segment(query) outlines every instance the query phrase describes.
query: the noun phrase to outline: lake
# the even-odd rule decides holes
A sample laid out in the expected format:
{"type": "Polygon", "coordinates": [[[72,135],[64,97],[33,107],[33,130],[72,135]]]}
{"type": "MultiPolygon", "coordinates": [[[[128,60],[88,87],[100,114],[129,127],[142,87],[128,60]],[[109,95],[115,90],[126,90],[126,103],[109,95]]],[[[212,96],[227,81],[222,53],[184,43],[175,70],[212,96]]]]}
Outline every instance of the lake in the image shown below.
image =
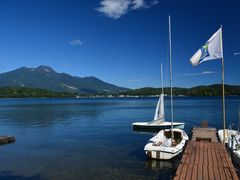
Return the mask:
{"type": "MultiPolygon", "coordinates": [[[[153,119],[157,98],[126,98],[116,99],[111,99],[1,99],[0,108],[0,135],[14,135],[16,138],[16,143],[0,146],[0,179],[40,180],[57,179],[165,179],[171,179],[173,176],[178,163],[181,157],[169,161],[164,161],[148,160],[145,155],[143,148],[148,140],[153,134],[134,132],[132,130],[131,123],[138,121],[149,121],[153,119]]],[[[185,130],[190,134],[192,126],[200,126],[202,120],[208,120],[208,124],[213,127],[222,128],[222,110],[221,97],[180,97],[174,99],[174,120],[185,122],[185,130]]],[[[240,106],[240,97],[226,97],[227,125],[231,122],[238,123],[238,110],[240,106]]],[[[170,120],[170,103],[168,98],[165,102],[166,119],[170,120]]]]}

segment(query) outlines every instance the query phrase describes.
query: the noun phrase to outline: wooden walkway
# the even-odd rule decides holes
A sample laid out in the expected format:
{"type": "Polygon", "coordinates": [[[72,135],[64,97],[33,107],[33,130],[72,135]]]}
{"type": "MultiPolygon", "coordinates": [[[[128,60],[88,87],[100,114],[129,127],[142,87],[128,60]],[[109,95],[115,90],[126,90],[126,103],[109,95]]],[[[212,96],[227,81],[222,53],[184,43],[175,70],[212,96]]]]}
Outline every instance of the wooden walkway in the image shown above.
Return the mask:
{"type": "Polygon", "coordinates": [[[236,171],[228,154],[224,145],[215,141],[216,137],[216,130],[213,134],[211,129],[211,136],[206,136],[207,132],[210,132],[208,128],[201,128],[201,131],[198,127],[196,131],[193,129],[193,140],[189,141],[186,147],[182,158],[179,166],[178,166],[174,180],[179,180],[177,179],[183,180],[187,179],[192,180],[205,180],[212,179],[221,180],[219,179],[226,180],[237,180],[239,179],[236,173],[236,171]]]}
{"type": "Polygon", "coordinates": [[[217,129],[215,128],[198,128],[194,127],[192,131],[193,131],[192,137],[191,141],[203,141],[214,142],[218,142],[218,139],[216,133],[217,133],[217,129]]]}
{"type": "Polygon", "coordinates": [[[14,143],[15,141],[15,137],[13,136],[0,136],[0,145],[10,143],[14,143]]]}

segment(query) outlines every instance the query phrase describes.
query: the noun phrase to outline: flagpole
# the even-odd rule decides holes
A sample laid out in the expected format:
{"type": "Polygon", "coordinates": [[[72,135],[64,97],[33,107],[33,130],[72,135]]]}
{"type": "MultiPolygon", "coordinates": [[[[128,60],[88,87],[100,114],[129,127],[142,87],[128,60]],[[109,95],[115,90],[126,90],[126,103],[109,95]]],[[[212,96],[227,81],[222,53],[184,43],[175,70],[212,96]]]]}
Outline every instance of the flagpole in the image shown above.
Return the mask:
{"type": "Polygon", "coordinates": [[[171,44],[172,46],[171,41],[171,18],[169,15],[169,51],[170,67],[170,94],[171,102],[170,100],[171,104],[171,122],[172,136],[171,136],[173,141],[174,138],[173,127],[173,102],[172,93],[173,95],[172,90],[172,51],[171,47],[172,49],[171,44]]]}
{"type": "Polygon", "coordinates": [[[225,134],[226,124],[226,120],[225,105],[225,92],[224,77],[224,60],[223,51],[223,47],[222,32],[222,24],[221,26],[221,44],[222,60],[222,105],[223,121],[223,141],[225,144],[225,134]]]}

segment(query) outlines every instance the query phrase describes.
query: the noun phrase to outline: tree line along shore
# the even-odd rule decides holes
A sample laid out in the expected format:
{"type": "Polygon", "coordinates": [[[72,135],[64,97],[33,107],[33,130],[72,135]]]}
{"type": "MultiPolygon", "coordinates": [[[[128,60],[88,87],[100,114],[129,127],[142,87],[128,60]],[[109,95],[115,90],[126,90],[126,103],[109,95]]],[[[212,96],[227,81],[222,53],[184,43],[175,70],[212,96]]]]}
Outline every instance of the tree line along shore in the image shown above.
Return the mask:
{"type": "MultiPolygon", "coordinates": [[[[104,93],[99,93],[89,94],[83,93],[59,92],[55,92],[47,90],[33,88],[21,87],[4,87],[0,88],[0,98],[67,98],[94,97],[139,97],[158,96],[161,92],[161,88],[153,88],[149,87],[131,90],[123,92],[115,93],[108,92],[104,93]]],[[[217,85],[204,86],[200,86],[189,88],[182,88],[174,87],[173,90],[173,95],[176,96],[221,96],[222,94],[222,86],[217,84],[217,85]]],[[[225,86],[225,95],[228,96],[240,96],[240,86],[226,85],[225,86]]],[[[170,94],[170,88],[164,88],[164,94],[170,94]]]]}

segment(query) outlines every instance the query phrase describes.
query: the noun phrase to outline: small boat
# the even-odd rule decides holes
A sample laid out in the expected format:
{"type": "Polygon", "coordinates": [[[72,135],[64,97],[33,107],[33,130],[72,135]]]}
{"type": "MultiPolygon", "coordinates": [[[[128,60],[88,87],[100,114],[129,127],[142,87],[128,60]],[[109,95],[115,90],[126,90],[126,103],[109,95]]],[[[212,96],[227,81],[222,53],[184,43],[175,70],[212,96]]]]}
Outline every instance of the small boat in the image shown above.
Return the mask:
{"type": "Polygon", "coordinates": [[[172,68],[171,47],[171,20],[169,15],[169,50],[170,50],[169,54],[170,64],[169,62],[170,68],[170,78],[171,108],[171,118],[172,120],[170,124],[171,128],[172,129],[166,129],[159,131],[159,133],[148,141],[144,148],[145,154],[146,152],[147,157],[155,159],[161,159],[168,160],[173,158],[178,155],[182,152],[187,140],[189,139],[187,135],[184,130],[175,128],[173,128],[173,111],[172,80],[172,68]]]}
{"type": "Polygon", "coordinates": [[[166,160],[171,159],[181,153],[184,147],[187,140],[189,139],[187,135],[183,130],[179,129],[168,129],[166,130],[161,130],[157,135],[150,139],[148,143],[145,145],[144,150],[148,158],[157,159],[162,159],[166,160]],[[172,131],[173,133],[173,137],[175,138],[172,138],[172,131]]]}
{"type": "MultiPolygon", "coordinates": [[[[232,136],[236,136],[239,132],[240,131],[229,129],[225,129],[225,143],[228,143],[232,136]]],[[[224,130],[222,129],[220,130],[218,130],[218,136],[220,141],[223,142],[224,141],[224,137],[223,133],[224,135],[224,130]]]]}
{"type": "Polygon", "coordinates": [[[182,122],[173,122],[173,124],[171,122],[165,121],[164,103],[164,91],[163,86],[162,63],[161,65],[161,70],[162,88],[162,92],[159,97],[155,112],[154,120],[149,122],[134,122],[132,125],[134,131],[148,131],[157,132],[160,130],[164,129],[168,129],[172,127],[173,126],[173,128],[184,129],[184,123],[182,122]]]}
{"type": "Polygon", "coordinates": [[[223,134],[224,130],[218,130],[218,136],[221,142],[223,142],[223,141],[227,144],[228,148],[230,151],[232,159],[240,168],[240,132],[238,127],[238,130],[233,130],[231,125],[230,124],[228,129],[225,129],[225,139],[224,141],[224,136],[223,134]]]}

